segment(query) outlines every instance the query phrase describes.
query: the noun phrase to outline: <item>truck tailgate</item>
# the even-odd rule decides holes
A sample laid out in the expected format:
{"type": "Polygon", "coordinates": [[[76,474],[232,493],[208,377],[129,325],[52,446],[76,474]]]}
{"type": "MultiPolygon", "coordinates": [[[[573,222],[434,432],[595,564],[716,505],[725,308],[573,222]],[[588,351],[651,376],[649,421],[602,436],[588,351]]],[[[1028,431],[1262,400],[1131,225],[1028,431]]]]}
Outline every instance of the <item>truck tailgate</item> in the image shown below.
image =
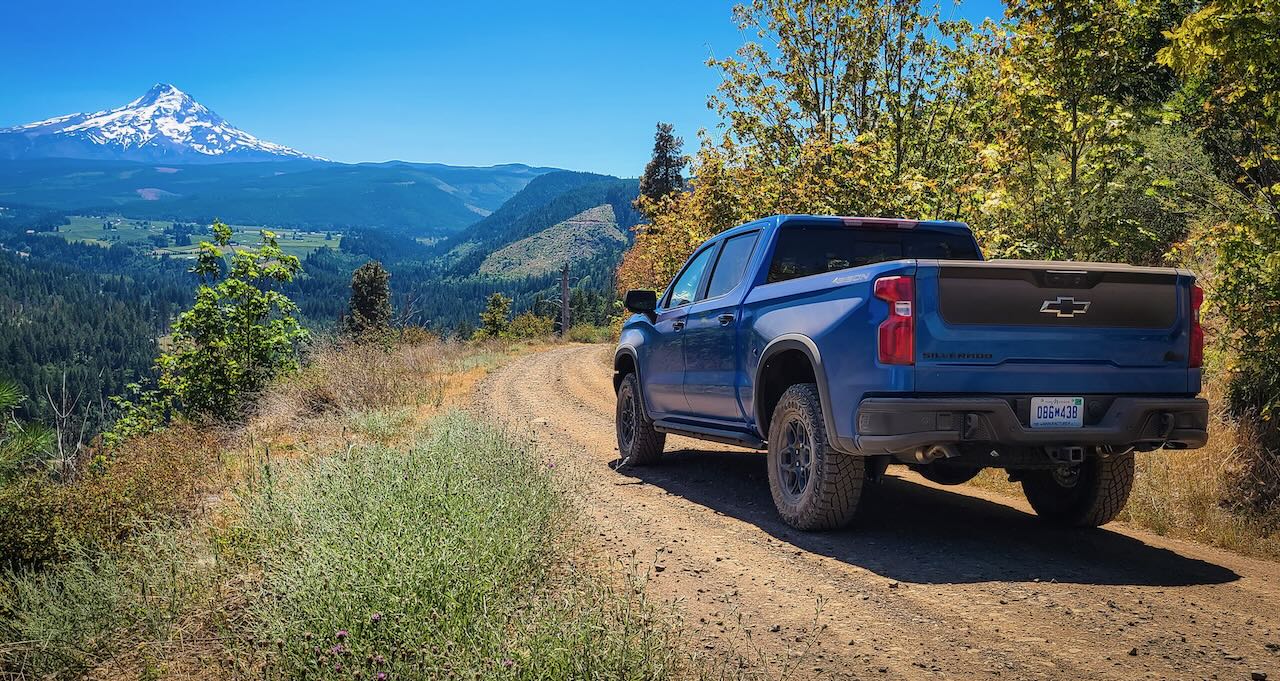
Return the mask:
{"type": "Polygon", "coordinates": [[[1183,270],[1094,263],[1027,261],[921,261],[917,271],[916,392],[1065,395],[1106,393],[1187,394],[1199,391],[1200,371],[1188,367],[1191,322],[1190,297],[1194,278],[1183,270]]]}

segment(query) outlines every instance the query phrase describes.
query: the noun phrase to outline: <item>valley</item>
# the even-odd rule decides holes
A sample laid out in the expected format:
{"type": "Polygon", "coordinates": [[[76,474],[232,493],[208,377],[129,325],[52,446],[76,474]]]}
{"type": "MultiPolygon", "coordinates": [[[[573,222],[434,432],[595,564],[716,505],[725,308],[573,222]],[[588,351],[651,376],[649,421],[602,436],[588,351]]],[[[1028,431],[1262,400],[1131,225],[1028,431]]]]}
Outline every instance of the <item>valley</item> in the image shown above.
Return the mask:
{"type": "MultiPolygon", "coordinates": [[[[69,224],[59,227],[55,234],[69,242],[109,247],[118,243],[137,246],[143,251],[150,247],[149,254],[155,257],[170,257],[192,260],[200,239],[208,230],[208,225],[187,225],[164,220],[140,220],[114,216],[92,216],[72,215],[67,217],[69,224]]],[[[273,228],[230,224],[234,234],[233,245],[256,242],[261,229],[270,229],[276,233],[285,252],[303,258],[320,249],[340,248],[342,233],[273,228]]]]}

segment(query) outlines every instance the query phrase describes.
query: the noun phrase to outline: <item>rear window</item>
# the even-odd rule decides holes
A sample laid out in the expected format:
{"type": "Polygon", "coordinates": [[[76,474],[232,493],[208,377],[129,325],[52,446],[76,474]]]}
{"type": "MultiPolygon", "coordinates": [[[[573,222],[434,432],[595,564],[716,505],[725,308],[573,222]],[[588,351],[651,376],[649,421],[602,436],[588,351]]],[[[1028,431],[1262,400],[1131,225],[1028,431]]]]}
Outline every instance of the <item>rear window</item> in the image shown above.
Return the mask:
{"type": "Polygon", "coordinates": [[[980,255],[972,239],[966,236],[921,230],[899,229],[865,229],[842,227],[797,227],[783,227],[778,234],[777,243],[769,271],[768,282],[773,283],[806,276],[900,259],[981,260],[980,255]]]}

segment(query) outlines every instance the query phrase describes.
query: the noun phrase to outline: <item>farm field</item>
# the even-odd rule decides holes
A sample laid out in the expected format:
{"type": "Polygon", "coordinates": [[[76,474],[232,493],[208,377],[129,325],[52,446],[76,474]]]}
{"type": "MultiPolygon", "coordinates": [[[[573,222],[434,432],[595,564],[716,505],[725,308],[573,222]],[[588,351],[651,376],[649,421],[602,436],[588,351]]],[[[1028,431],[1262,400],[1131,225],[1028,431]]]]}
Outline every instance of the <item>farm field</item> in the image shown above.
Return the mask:
{"type": "MultiPolygon", "coordinates": [[[[117,216],[69,216],[70,224],[60,227],[57,233],[67,241],[109,246],[115,243],[135,244],[152,243],[152,255],[158,256],[167,255],[180,258],[193,258],[202,234],[193,232],[190,245],[176,245],[172,236],[165,233],[172,228],[173,221],[133,219],[117,216]],[[158,246],[159,237],[168,237],[166,246],[158,246]]],[[[338,248],[341,238],[339,233],[278,228],[272,229],[278,236],[281,247],[288,253],[302,258],[319,249],[329,247],[338,248]]],[[[265,227],[246,225],[230,225],[234,233],[233,244],[255,244],[258,239],[258,232],[265,227]]]]}

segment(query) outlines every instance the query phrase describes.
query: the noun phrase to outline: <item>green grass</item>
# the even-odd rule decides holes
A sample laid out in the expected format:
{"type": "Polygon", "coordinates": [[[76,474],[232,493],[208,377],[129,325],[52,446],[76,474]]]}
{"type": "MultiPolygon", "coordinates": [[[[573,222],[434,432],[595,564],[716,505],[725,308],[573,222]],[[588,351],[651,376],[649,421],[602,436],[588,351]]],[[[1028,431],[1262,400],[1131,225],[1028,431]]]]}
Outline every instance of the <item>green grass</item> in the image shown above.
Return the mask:
{"type": "MultiPolygon", "coordinates": [[[[141,220],[112,216],[103,217],[89,216],[71,216],[69,225],[61,226],[57,234],[68,241],[106,246],[119,243],[150,246],[149,239],[155,235],[160,235],[173,224],[163,220],[141,220]]],[[[282,248],[285,252],[300,257],[305,257],[316,250],[327,247],[338,248],[341,240],[341,234],[332,233],[332,240],[325,240],[326,233],[301,230],[269,228],[276,233],[282,248]]],[[[259,238],[259,232],[263,227],[244,225],[231,225],[233,232],[233,241],[245,245],[257,244],[259,238]]],[[[201,236],[192,235],[193,246],[169,246],[154,250],[155,255],[167,254],[173,257],[184,258],[194,257],[201,236]]]]}
{"type": "Polygon", "coordinates": [[[247,593],[254,640],[272,642],[260,655],[263,668],[289,677],[350,678],[357,669],[368,679],[383,671],[395,678],[454,676],[460,678],[660,678],[669,676],[676,662],[669,629],[631,588],[615,589],[587,566],[574,563],[578,547],[561,493],[545,464],[526,446],[468,416],[456,413],[441,418],[407,450],[377,446],[361,447],[310,462],[277,463],[249,497],[244,519],[229,531],[227,544],[262,573],[257,593],[247,593]]]}

